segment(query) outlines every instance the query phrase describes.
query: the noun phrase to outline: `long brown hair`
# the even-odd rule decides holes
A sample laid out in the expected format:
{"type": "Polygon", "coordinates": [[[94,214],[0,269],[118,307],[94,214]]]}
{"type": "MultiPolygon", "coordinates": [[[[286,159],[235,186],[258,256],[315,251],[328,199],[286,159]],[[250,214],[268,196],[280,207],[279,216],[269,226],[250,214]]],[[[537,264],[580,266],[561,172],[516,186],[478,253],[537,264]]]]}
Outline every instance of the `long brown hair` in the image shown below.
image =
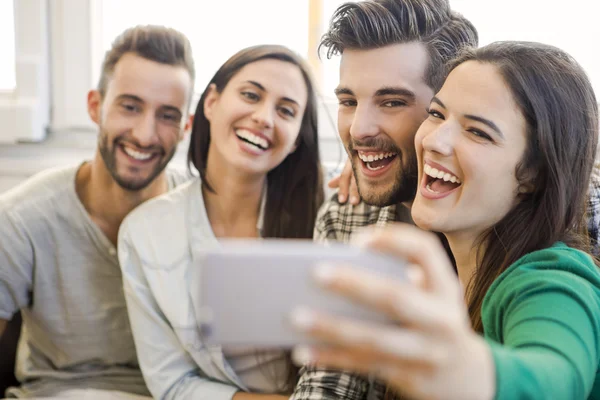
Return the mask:
{"type": "MultiPolygon", "coordinates": [[[[204,113],[204,103],[211,85],[215,84],[217,92],[221,93],[234,75],[247,65],[261,60],[272,59],[287,62],[297,66],[301,71],[307,88],[308,98],[297,141],[295,151],[287,156],[284,161],[268,173],[267,178],[268,183],[262,234],[262,237],[312,239],[317,212],[324,199],[324,193],[321,172],[318,135],[317,105],[314,87],[308,68],[303,60],[286,47],[277,45],[260,45],[243,49],[227,60],[219,69],[208,84],[199,101],[194,118],[188,154],[188,167],[194,166],[199,173],[204,187],[214,192],[206,176],[206,169],[211,137],[210,124],[204,113]]],[[[297,379],[298,370],[291,362],[290,352],[286,352],[285,356],[290,361],[287,379],[280,391],[284,393],[290,392],[294,389],[297,379]]],[[[264,374],[276,381],[281,371],[264,370],[264,374]]],[[[256,353],[259,361],[263,359],[261,353],[256,353]]]]}
{"type": "Polygon", "coordinates": [[[265,213],[263,224],[263,236],[277,238],[312,238],[315,220],[324,196],[321,173],[318,136],[316,95],[309,70],[304,61],[288,48],[277,45],[260,45],[243,49],[227,60],[219,69],[208,84],[199,101],[194,118],[188,154],[188,165],[193,165],[200,175],[203,185],[208,189],[213,191],[206,177],[206,166],[211,137],[210,124],[205,115],[203,106],[211,84],[215,84],[217,92],[221,93],[233,76],[242,68],[251,63],[267,59],[274,59],[294,64],[301,70],[308,92],[308,98],[298,138],[296,150],[292,153],[279,165],[267,174],[268,183],[265,213]]]}
{"type": "Polygon", "coordinates": [[[598,130],[598,107],[590,81],[581,67],[574,59],[560,49],[547,45],[529,42],[497,42],[479,49],[468,50],[452,64],[451,69],[467,61],[474,61],[496,65],[526,121],[527,145],[523,158],[516,168],[515,174],[521,188],[518,203],[505,217],[481,236],[476,243],[478,267],[467,288],[470,319],[475,330],[482,332],[481,307],[486,294],[495,279],[512,264],[528,253],[552,246],[556,241],[561,241],[572,247],[589,252],[589,240],[586,235],[585,210],[588,188],[596,151],[598,130]]]}

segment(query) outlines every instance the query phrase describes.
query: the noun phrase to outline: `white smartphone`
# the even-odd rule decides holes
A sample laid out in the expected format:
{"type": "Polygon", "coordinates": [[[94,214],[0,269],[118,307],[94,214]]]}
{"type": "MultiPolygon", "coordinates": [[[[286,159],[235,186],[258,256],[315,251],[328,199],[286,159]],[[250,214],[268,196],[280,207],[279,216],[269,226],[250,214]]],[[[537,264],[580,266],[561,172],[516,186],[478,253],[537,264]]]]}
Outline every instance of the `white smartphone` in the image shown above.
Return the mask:
{"type": "Polygon", "coordinates": [[[337,243],[324,245],[310,241],[275,239],[255,241],[229,239],[221,241],[220,248],[204,253],[197,267],[201,269],[200,297],[202,302],[196,310],[200,331],[206,344],[229,346],[252,346],[270,348],[285,348],[305,343],[311,343],[309,339],[292,328],[289,318],[292,311],[299,306],[305,306],[315,310],[351,318],[380,322],[384,322],[388,319],[382,314],[320,289],[314,282],[313,275],[314,267],[321,262],[347,265],[368,270],[392,279],[405,280],[405,262],[380,254],[337,243]]]}

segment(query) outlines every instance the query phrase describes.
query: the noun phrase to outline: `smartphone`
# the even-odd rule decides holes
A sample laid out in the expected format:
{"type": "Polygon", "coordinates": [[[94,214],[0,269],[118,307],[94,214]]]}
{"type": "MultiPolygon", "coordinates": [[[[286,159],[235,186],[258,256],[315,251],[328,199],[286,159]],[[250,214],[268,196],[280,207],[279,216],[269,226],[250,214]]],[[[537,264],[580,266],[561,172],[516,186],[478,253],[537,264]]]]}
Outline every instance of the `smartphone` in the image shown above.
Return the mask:
{"type": "Polygon", "coordinates": [[[323,262],[361,268],[397,280],[405,280],[406,262],[386,255],[368,251],[340,243],[320,244],[311,241],[278,239],[254,240],[227,239],[221,241],[219,248],[203,253],[199,262],[200,276],[200,305],[195,307],[200,331],[206,345],[251,346],[267,348],[288,348],[300,344],[312,343],[310,339],[294,330],[290,322],[290,313],[299,306],[305,306],[318,311],[356,319],[377,322],[387,322],[387,316],[320,289],[314,282],[313,273],[316,264],[323,262]]]}

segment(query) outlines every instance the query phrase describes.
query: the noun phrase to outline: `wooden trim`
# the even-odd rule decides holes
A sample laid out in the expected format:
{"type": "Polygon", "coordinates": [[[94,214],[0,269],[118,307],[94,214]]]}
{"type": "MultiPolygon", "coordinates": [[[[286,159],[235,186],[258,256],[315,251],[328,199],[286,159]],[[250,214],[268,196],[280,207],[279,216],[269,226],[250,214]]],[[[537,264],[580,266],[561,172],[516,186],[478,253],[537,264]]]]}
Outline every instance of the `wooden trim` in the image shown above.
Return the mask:
{"type": "Polygon", "coordinates": [[[317,88],[322,88],[323,80],[323,68],[317,52],[318,45],[322,34],[324,0],[309,0],[308,43],[308,62],[312,70],[317,88]]]}

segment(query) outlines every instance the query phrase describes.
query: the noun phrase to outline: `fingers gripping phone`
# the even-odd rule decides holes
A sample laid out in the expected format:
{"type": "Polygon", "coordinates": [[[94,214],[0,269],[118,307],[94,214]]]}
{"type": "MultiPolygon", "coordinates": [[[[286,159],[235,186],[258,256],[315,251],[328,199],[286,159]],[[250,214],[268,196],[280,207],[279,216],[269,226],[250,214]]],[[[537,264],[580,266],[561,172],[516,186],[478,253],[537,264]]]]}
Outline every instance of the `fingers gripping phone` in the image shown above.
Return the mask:
{"type": "Polygon", "coordinates": [[[300,306],[306,306],[318,311],[356,319],[379,322],[387,321],[384,315],[323,290],[314,283],[313,268],[319,263],[341,264],[364,269],[398,280],[404,280],[406,264],[400,260],[384,255],[337,243],[325,245],[310,241],[275,239],[255,241],[230,239],[222,241],[219,248],[203,253],[198,266],[200,270],[200,305],[196,307],[196,316],[203,339],[206,345],[273,347],[285,348],[311,342],[308,338],[296,332],[288,321],[291,311],[300,306]]]}

